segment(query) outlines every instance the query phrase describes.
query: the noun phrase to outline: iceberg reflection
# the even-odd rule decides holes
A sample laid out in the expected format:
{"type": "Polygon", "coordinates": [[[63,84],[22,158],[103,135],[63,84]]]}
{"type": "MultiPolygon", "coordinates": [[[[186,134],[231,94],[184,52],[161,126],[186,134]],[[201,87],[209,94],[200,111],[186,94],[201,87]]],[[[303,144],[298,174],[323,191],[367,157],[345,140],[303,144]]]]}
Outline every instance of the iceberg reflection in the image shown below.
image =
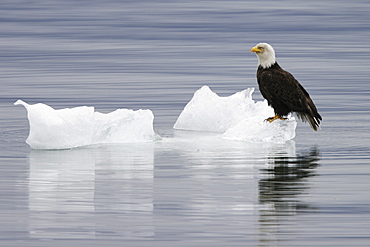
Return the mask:
{"type": "MultiPolygon", "coordinates": [[[[180,229],[173,229],[171,233],[176,236],[185,232],[190,232],[196,237],[213,238],[217,236],[225,236],[225,232],[233,231],[233,237],[245,237],[253,231],[253,226],[258,225],[260,206],[258,202],[259,194],[258,181],[263,178],[260,169],[267,169],[270,165],[270,158],[285,153],[292,157],[295,155],[295,141],[290,141],[284,144],[268,143],[251,143],[235,141],[226,141],[218,138],[220,134],[208,133],[196,133],[189,131],[176,131],[173,139],[163,139],[161,150],[156,150],[155,159],[161,161],[160,165],[156,161],[154,177],[154,197],[155,205],[154,212],[155,225],[161,226],[165,223],[182,222],[180,229]],[[221,221],[228,221],[228,225],[219,224],[221,221]],[[168,152],[169,148],[173,151],[168,152]]],[[[159,236],[166,235],[165,228],[157,227],[156,232],[159,236]]]]}
{"type": "Polygon", "coordinates": [[[30,162],[29,188],[30,236],[34,238],[97,238],[108,235],[131,237],[153,235],[152,226],[139,222],[151,220],[153,208],[152,199],[153,169],[153,147],[149,144],[142,145],[115,145],[97,146],[88,148],[56,151],[32,151],[29,158],[30,162]],[[122,219],[118,219],[113,212],[120,212],[120,217],[124,217],[128,225],[122,225],[122,219]]]}

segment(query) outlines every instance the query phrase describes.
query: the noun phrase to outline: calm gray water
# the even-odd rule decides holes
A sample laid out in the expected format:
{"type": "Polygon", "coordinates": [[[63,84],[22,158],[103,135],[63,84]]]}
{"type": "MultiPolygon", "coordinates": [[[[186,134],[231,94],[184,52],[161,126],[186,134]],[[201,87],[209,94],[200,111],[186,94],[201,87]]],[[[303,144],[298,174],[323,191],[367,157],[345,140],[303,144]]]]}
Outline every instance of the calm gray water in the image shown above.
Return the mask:
{"type": "MultiPolygon", "coordinates": [[[[370,18],[368,1],[293,1],[109,1],[3,0],[0,5],[0,77],[1,83],[0,108],[0,246],[311,246],[370,246],[370,123],[370,18]],[[262,41],[271,43],[275,48],[280,65],[294,74],[310,93],[323,117],[322,130],[316,133],[303,123],[298,124],[295,140],[285,144],[253,144],[216,140],[211,134],[174,131],[172,127],[183,108],[198,88],[207,84],[218,94],[225,96],[256,85],[255,73],[258,60],[249,48],[262,41]],[[25,142],[29,129],[25,108],[12,106],[18,98],[30,103],[46,103],[57,109],[84,105],[95,106],[98,111],[109,112],[118,108],[151,109],[155,115],[155,129],[164,139],[155,143],[96,146],[58,151],[32,151],[25,142]]],[[[257,89],[253,98],[263,100],[257,89]]]]}

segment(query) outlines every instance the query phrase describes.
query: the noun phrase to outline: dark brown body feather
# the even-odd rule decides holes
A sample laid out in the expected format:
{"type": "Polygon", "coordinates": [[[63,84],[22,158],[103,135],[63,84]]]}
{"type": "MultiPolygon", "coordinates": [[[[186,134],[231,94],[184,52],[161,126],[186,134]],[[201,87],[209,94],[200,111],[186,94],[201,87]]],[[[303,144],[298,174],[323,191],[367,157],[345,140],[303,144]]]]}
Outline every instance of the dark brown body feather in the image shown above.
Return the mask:
{"type": "Polygon", "coordinates": [[[257,72],[257,79],[259,86],[259,88],[264,98],[267,99],[268,103],[274,110],[276,114],[283,117],[294,111],[300,119],[305,122],[307,121],[316,132],[322,119],[308,93],[299,82],[295,79],[293,75],[282,69],[276,61],[275,64],[270,67],[265,69],[259,66],[257,72]]]}

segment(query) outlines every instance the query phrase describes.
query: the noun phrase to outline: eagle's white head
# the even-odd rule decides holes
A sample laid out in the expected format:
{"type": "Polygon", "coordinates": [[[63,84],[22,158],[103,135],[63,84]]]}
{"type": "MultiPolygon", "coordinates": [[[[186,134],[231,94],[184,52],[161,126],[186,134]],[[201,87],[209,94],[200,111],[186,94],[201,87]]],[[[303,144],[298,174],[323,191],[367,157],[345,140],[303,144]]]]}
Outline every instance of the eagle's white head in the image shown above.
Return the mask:
{"type": "Polygon", "coordinates": [[[258,65],[263,66],[261,67],[265,69],[270,67],[276,62],[275,57],[275,52],[272,46],[267,43],[260,43],[251,49],[251,52],[255,52],[257,56],[258,60],[258,65]]]}

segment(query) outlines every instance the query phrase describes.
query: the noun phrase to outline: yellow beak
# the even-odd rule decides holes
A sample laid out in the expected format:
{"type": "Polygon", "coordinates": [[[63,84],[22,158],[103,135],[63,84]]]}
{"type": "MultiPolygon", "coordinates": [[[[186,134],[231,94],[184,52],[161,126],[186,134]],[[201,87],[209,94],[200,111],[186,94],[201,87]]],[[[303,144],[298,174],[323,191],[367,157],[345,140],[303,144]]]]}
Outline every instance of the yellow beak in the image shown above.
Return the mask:
{"type": "Polygon", "coordinates": [[[261,52],[261,49],[256,46],[257,47],[253,47],[250,51],[251,52],[261,52]]]}

